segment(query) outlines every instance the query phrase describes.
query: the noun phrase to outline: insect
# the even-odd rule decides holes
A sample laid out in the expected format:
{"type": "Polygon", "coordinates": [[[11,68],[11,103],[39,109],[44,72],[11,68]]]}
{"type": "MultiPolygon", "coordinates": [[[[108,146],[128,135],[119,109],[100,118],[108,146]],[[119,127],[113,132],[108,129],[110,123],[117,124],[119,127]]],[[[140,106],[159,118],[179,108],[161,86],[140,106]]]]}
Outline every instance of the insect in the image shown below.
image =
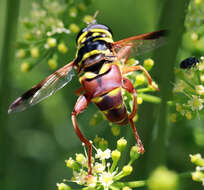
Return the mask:
{"type": "Polygon", "coordinates": [[[29,107],[34,105],[51,95],[69,83],[74,75],[73,70],[76,70],[80,82],[82,86],[74,92],[79,96],[72,112],[72,120],[73,126],[78,137],[88,148],[88,174],[91,175],[92,171],[91,163],[92,145],[91,143],[81,132],[77,122],[77,115],[83,111],[88,105],[91,102],[95,103],[100,110],[101,110],[108,120],[119,125],[124,125],[129,123],[132,129],[137,142],[140,148],[140,153],[144,153],[144,149],[141,141],[133,121],[133,117],[135,116],[137,109],[137,93],[129,79],[124,76],[127,73],[133,72],[138,70],[143,71],[147,78],[149,83],[154,89],[158,90],[157,87],[153,86],[151,77],[142,65],[130,66],[126,66],[126,63],[132,51],[135,55],[139,55],[145,52],[160,46],[166,33],[165,30],[156,31],[131,37],[118,41],[114,42],[111,29],[105,25],[99,24],[94,21],[79,32],[76,39],[77,47],[77,51],[75,59],[49,76],[38,84],[34,86],[13,102],[8,109],[8,113],[23,111],[29,107]],[[133,95],[133,108],[130,114],[128,115],[122,96],[121,89],[125,90],[133,95]],[[121,68],[121,63],[125,67],[121,68]]]}
{"type": "Polygon", "coordinates": [[[200,60],[198,58],[194,57],[191,57],[187,58],[180,63],[180,68],[185,69],[189,69],[196,66],[196,65],[200,63],[200,60]]]}

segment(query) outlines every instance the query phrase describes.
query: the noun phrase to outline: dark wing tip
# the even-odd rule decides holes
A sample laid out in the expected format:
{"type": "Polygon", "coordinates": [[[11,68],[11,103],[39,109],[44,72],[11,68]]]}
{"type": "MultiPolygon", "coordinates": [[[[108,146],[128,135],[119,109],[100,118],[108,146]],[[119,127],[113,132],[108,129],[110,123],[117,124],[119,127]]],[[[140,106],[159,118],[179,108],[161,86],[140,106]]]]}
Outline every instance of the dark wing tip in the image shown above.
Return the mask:
{"type": "Polygon", "coordinates": [[[149,35],[148,35],[146,39],[157,39],[161,37],[165,37],[168,36],[168,32],[169,34],[168,30],[161,30],[153,32],[149,35]]]}
{"type": "Polygon", "coordinates": [[[17,98],[9,107],[8,110],[8,114],[14,113],[15,112],[19,110],[17,109],[20,104],[21,104],[23,100],[22,101],[22,97],[17,98]]]}

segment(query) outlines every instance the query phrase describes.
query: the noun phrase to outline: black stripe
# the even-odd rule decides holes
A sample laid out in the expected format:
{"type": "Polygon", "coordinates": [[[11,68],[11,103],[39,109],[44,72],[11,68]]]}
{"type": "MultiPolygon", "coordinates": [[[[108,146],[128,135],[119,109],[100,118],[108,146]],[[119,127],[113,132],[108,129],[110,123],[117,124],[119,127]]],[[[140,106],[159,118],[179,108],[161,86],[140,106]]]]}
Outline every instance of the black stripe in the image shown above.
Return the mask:
{"type": "Polygon", "coordinates": [[[85,54],[93,50],[106,50],[110,48],[108,47],[110,47],[106,41],[102,40],[97,40],[93,42],[91,41],[93,40],[86,40],[85,44],[84,42],[85,45],[81,48],[79,49],[78,54],[76,60],[77,63],[79,63],[82,59],[85,54]]]}

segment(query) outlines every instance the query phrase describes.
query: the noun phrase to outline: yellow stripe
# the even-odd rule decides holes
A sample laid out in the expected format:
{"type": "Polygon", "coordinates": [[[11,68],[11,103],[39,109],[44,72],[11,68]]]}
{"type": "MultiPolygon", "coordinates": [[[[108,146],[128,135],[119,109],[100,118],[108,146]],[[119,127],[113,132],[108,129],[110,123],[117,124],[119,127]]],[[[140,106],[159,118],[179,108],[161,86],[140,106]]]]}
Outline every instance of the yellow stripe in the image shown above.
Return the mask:
{"type": "Polygon", "coordinates": [[[106,115],[108,114],[108,111],[107,110],[103,110],[105,111],[101,111],[106,115]]]}
{"type": "Polygon", "coordinates": [[[106,50],[93,50],[85,54],[84,54],[82,59],[78,64],[80,67],[82,63],[82,62],[89,57],[96,54],[102,53],[106,55],[110,53],[110,50],[108,49],[106,50]]]}
{"type": "Polygon", "coordinates": [[[117,88],[113,90],[106,95],[110,96],[114,96],[117,95],[120,91],[120,87],[118,88],[117,88]]]}
{"type": "Polygon", "coordinates": [[[104,64],[101,69],[100,68],[99,74],[102,74],[109,70],[110,66],[110,64],[104,64]]]}
{"type": "Polygon", "coordinates": [[[82,39],[88,34],[88,31],[87,31],[83,33],[82,33],[77,42],[79,44],[80,44],[82,39]]]}
{"type": "Polygon", "coordinates": [[[83,75],[88,79],[89,79],[93,78],[97,76],[97,74],[91,72],[87,72],[83,75]]]}
{"type": "Polygon", "coordinates": [[[114,108],[116,109],[120,109],[122,107],[123,103],[119,104],[119,105],[114,108]]]}
{"type": "Polygon", "coordinates": [[[108,37],[112,38],[112,36],[110,32],[104,29],[99,29],[95,28],[97,29],[91,29],[90,31],[94,33],[97,32],[101,33],[105,33],[108,37]]]}
{"type": "Polygon", "coordinates": [[[103,98],[99,96],[100,97],[96,97],[92,99],[90,100],[95,103],[100,103],[98,102],[102,101],[103,98]]]}
{"type": "Polygon", "coordinates": [[[92,41],[101,40],[105,41],[109,43],[113,43],[114,42],[112,38],[103,37],[105,38],[101,37],[100,38],[96,38],[92,41]]]}
{"type": "Polygon", "coordinates": [[[79,78],[79,82],[82,83],[82,80],[86,77],[84,75],[79,78]]]}
{"type": "Polygon", "coordinates": [[[97,32],[96,32],[92,34],[93,37],[101,35],[101,33],[97,32]]]}

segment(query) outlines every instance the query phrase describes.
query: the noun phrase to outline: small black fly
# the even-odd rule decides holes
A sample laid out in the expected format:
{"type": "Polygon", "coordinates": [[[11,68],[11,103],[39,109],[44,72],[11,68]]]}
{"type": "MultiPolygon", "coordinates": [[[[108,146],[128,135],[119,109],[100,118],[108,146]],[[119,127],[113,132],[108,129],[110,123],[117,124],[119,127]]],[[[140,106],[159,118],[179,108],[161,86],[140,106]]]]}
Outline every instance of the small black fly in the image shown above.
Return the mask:
{"type": "Polygon", "coordinates": [[[180,68],[183,69],[189,69],[196,66],[199,62],[200,64],[200,60],[198,58],[194,57],[191,57],[187,58],[180,63],[180,68]]]}

